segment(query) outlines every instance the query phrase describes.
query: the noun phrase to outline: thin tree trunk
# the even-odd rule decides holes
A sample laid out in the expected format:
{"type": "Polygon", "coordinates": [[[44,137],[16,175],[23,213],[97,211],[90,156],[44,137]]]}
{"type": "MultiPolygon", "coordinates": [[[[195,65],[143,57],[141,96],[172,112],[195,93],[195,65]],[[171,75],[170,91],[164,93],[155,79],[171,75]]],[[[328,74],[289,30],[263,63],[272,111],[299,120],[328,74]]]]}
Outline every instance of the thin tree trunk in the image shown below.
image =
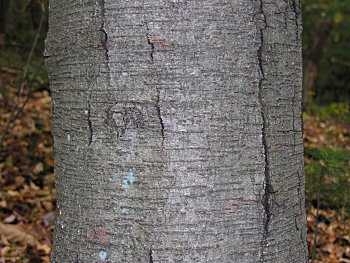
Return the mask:
{"type": "Polygon", "coordinates": [[[7,0],[0,0],[0,33],[5,33],[5,29],[7,13],[8,8],[9,4],[9,1],[7,0]]]}
{"type": "Polygon", "coordinates": [[[313,33],[310,39],[309,47],[307,52],[304,57],[304,67],[303,90],[303,110],[309,112],[310,110],[311,104],[317,90],[315,86],[316,86],[317,76],[318,76],[319,64],[323,55],[323,52],[329,38],[333,25],[333,19],[328,19],[326,20],[322,20],[317,24],[316,29],[313,33]]]}
{"type": "Polygon", "coordinates": [[[307,262],[306,232],[305,227],[301,95],[302,69],[300,33],[301,29],[300,4],[294,1],[172,0],[92,1],[50,0],[50,27],[47,40],[46,57],[53,97],[53,131],[55,143],[55,164],[58,208],[52,262],[282,262],[307,262]]]}

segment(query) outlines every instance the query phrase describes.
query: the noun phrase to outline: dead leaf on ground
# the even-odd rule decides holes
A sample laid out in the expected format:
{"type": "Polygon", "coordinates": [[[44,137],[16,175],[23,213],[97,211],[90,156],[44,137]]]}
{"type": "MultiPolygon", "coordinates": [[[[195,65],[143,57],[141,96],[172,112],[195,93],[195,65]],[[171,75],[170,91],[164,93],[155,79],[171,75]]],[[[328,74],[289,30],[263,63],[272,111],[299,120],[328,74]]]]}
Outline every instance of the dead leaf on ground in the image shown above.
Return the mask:
{"type": "Polygon", "coordinates": [[[0,230],[7,240],[11,242],[17,242],[23,245],[33,246],[36,245],[36,240],[33,235],[32,235],[26,231],[25,227],[22,225],[16,225],[6,224],[0,223],[0,230]]]}

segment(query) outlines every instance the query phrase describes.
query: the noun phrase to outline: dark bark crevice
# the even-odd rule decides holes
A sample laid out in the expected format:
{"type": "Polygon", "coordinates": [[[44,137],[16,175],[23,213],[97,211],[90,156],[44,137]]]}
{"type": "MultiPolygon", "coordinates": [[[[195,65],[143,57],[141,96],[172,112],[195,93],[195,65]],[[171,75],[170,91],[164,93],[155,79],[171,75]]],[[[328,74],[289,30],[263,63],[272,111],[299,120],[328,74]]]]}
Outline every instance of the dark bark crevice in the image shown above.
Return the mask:
{"type": "Polygon", "coordinates": [[[294,222],[296,230],[299,230],[300,229],[297,222],[297,216],[294,216],[294,222]]]}
{"type": "Polygon", "coordinates": [[[107,44],[108,40],[108,35],[105,29],[105,22],[106,18],[105,9],[105,0],[101,0],[100,2],[101,16],[101,23],[100,30],[102,34],[101,35],[101,44],[104,50],[107,67],[109,67],[108,63],[109,61],[109,53],[107,44]]]}
{"type": "Polygon", "coordinates": [[[152,248],[151,246],[149,253],[149,263],[153,263],[154,261],[153,262],[153,257],[152,252],[153,254],[152,248]]]}
{"type": "Polygon", "coordinates": [[[300,26],[299,21],[301,13],[301,8],[300,10],[301,5],[300,0],[284,0],[285,6],[284,14],[285,26],[288,31],[288,24],[287,19],[295,20],[294,21],[295,25],[296,29],[295,30],[296,34],[296,38],[300,43],[300,29],[299,31],[300,26]],[[293,14],[294,12],[294,17],[291,17],[287,14],[291,11],[293,14]]]}
{"type": "Polygon", "coordinates": [[[88,124],[89,130],[88,146],[91,146],[93,136],[93,132],[91,118],[91,108],[89,100],[88,102],[87,117],[88,124]]]}
{"type": "Polygon", "coordinates": [[[300,39],[299,26],[300,28],[299,24],[300,8],[300,0],[291,0],[292,8],[295,15],[294,20],[296,28],[296,39],[298,40],[300,39]]]}
{"type": "Polygon", "coordinates": [[[265,262],[264,253],[265,248],[267,244],[267,240],[269,233],[269,226],[272,214],[271,210],[271,206],[270,202],[271,196],[274,192],[271,182],[269,167],[269,156],[267,138],[267,125],[266,108],[263,96],[263,82],[265,79],[265,75],[263,65],[263,58],[264,36],[264,31],[267,25],[266,21],[266,17],[264,13],[263,6],[263,1],[261,0],[259,8],[259,21],[260,40],[260,44],[257,53],[258,63],[260,71],[260,77],[258,86],[258,95],[261,109],[262,125],[262,140],[264,155],[264,192],[262,202],[264,212],[263,225],[262,243],[261,252],[261,262],[265,262]]]}
{"type": "Polygon", "coordinates": [[[103,29],[104,25],[104,21],[100,29],[102,33],[101,39],[101,43],[105,53],[105,58],[108,63],[109,61],[109,57],[107,43],[108,39],[108,35],[104,28],[103,29]]]}
{"type": "Polygon", "coordinates": [[[106,11],[106,5],[105,0],[99,0],[100,16],[100,25],[99,29],[100,33],[100,46],[102,46],[104,59],[100,62],[105,66],[106,76],[106,80],[109,96],[114,97],[114,96],[111,92],[112,87],[111,86],[111,74],[110,61],[109,46],[109,42],[108,44],[109,39],[108,34],[106,28],[106,22],[107,18],[106,11]]]}
{"type": "Polygon", "coordinates": [[[161,144],[163,149],[165,137],[164,132],[164,123],[162,117],[160,103],[160,92],[158,89],[156,99],[156,105],[157,113],[161,129],[161,134],[162,140],[161,144]]]}
{"type": "Polygon", "coordinates": [[[150,31],[147,21],[146,24],[146,30],[147,28],[146,35],[148,45],[150,45],[151,49],[150,54],[151,62],[154,62],[154,54],[155,48],[154,44],[151,39],[150,36],[149,31],[150,31]]]}

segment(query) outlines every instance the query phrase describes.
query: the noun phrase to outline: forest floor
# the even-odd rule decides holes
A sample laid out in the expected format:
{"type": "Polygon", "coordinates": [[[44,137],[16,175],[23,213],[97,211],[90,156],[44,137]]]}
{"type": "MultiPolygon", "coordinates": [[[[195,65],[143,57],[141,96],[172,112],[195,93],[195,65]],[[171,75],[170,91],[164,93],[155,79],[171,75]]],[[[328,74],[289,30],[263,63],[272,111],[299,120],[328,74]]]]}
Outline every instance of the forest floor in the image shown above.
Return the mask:
{"type": "MultiPolygon", "coordinates": [[[[20,81],[21,71],[11,68],[0,68],[0,237],[0,263],[9,262],[33,263],[40,262],[49,262],[52,245],[52,235],[56,204],[54,181],[53,143],[51,133],[50,93],[45,89],[44,80],[37,79],[31,84],[32,89],[28,91],[28,84],[20,81]]],[[[350,110],[343,105],[334,105],[330,108],[318,109],[312,115],[304,114],[304,128],[306,180],[306,200],[309,252],[310,258],[315,257],[314,262],[331,263],[341,262],[350,263],[350,223],[349,217],[350,180],[349,169],[350,121],[342,117],[348,115],[350,110]]]]}

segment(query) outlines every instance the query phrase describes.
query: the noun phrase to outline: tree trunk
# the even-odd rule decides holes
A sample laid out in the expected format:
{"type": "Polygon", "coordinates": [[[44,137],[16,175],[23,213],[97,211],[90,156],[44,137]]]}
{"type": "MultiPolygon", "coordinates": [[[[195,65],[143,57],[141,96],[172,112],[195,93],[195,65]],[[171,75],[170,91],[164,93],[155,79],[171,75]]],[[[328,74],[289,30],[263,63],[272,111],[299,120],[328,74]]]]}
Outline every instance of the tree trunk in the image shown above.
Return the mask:
{"type": "Polygon", "coordinates": [[[266,262],[307,262],[306,225],[304,206],[304,187],[301,100],[302,69],[300,4],[296,1],[172,0],[93,1],[50,0],[50,28],[45,52],[53,96],[53,128],[55,151],[57,198],[57,215],[52,262],[266,262]]]}
{"type": "Polygon", "coordinates": [[[316,29],[313,33],[310,39],[309,47],[304,57],[304,65],[303,92],[303,107],[304,111],[309,112],[313,98],[315,95],[316,91],[315,87],[317,79],[318,73],[319,64],[323,55],[324,49],[331,32],[333,25],[333,19],[328,19],[326,20],[322,20],[317,24],[316,29]]]}
{"type": "Polygon", "coordinates": [[[8,8],[9,4],[9,1],[7,0],[0,0],[0,33],[5,33],[6,30],[5,29],[7,13],[8,8]]]}

